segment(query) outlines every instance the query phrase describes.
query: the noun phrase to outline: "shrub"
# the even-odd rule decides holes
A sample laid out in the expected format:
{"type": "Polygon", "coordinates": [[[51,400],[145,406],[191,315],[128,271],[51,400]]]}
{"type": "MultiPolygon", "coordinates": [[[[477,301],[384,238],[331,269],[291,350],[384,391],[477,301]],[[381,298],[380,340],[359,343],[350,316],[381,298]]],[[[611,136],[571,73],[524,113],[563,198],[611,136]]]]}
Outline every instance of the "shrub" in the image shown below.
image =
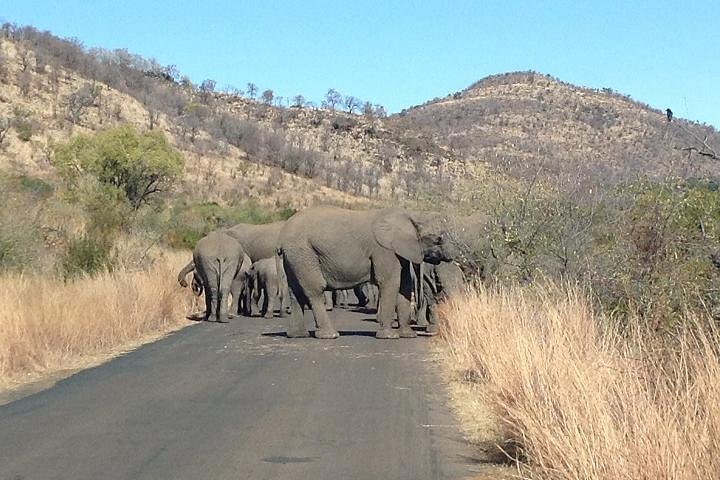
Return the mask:
{"type": "Polygon", "coordinates": [[[26,142],[30,140],[32,136],[33,132],[33,125],[31,120],[24,118],[16,118],[14,122],[14,127],[20,140],[26,142]]]}
{"type": "Polygon", "coordinates": [[[60,267],[62,276],[67,280],[83,275],[92,275],[106,271],[112,270],[113,262],[110,254],[112,246],[112,242],[105,238],[100,238],[86,234],[74,239],[69,242],[65,256],[62,258],[60,267]]]}
{"type": "Polygon", "coordinates": [[[155,131],[140,134],[129,124],[90,135],[79,135],[68,142],[55,147],[52,161],[70,188],[74,187],[82,175],[91,175],[102,184],[114,187],[122,191],[133,209],[137,209],[157,193],[167,190],[174,181],[181,175],[184,163],[182,155],[173,148],[162,133],[155,131]]]}

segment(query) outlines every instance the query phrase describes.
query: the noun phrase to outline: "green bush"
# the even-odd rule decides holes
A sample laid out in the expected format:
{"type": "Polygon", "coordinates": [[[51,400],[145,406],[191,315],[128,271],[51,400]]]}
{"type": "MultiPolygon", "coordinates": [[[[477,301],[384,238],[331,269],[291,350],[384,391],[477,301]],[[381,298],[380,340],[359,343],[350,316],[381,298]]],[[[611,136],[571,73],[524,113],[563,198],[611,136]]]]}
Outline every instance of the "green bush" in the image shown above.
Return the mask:
{"type": "Polygon", "coordinates": [[[104,185],[115,188],[123,192],[130,206],[136,210],[156,194],[167,190],[182,173],[184,162],[182,155],[171,146],[163,134],[157,131],[139,133],[131,125],[125,125],[89,135],[78,135],[68,142],[55,147],[52,162],[70,188],[74,188],[82,176],[91,176],[104,185]]]}
{"type": "Polygon", "coordinates": [[[113,264],[111,253],[112,243],[105,238],[85,234],[70,241],[65,254],[61,261],[60,268],[63,278],[67,280],[74,278],[81,275],[90,275],[107,270],[112,270],[113,264]]]}
{"type": "Polygon", "coordinates": [[[30,191],[35,195],[40,198],[48,198],[53,195],[54,190],[53,186],[41,179],[25,175],[19,176],[19,184],[25,188],[30,191]]]}
{"type": "Polygon", "coordinates": [[[14,127],[20,140],[26,142],[30,140],[32,136],[33,132],[33,126],[31,121],[27,119],[16,119],[14,123],[14,127]]]}

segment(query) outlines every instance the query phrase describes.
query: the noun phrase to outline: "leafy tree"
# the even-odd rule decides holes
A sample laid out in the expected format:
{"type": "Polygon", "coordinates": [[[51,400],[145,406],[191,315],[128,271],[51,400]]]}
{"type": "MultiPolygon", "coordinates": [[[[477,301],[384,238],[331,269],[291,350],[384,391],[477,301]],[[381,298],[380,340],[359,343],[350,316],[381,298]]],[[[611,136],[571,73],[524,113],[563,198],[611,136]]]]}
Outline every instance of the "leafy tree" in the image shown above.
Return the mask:
{"type": "Polygon", "coordinates": [[[177,177],[181,175],[184,163],[182,155],[173,148],[162,133],[155,131],[140,134],[131,125],[125,125],[90,135],[78,135],[66,143],[55,146],[52,162],[72,189],[86,175],[96,178],[100,184],[113,187],[122,192],[132,208],[136,210],[153,195],[167,189],[177,177]]]}

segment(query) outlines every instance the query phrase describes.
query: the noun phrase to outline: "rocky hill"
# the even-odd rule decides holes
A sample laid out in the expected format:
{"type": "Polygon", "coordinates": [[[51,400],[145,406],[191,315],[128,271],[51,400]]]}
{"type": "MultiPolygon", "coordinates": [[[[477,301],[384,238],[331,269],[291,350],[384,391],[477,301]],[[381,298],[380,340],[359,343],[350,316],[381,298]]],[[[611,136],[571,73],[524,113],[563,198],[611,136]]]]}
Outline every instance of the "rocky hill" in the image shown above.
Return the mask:
{"type": "Polygon", "coordinates": [[[660,179],[668,176],[697,177],[718,174],[717,163],[682,150],[706,140],[712,145],[720,145],[720,137],[713,128],[675,118],[669,123],[663,113],[606,89],[601,91],[580,88],[531,71],[487,77],[465,90],[388,117],[371,112],[364,115],[302,105],[288,107],[215,90],[214,81],[195,85],[173,67],[166,67],[123,51],[88,50],[74,40],[61,39],[29,27],[5,26],[0,32],[0,168],[52,178],[54,174],[49,163],[53,142],[65,140],[76,133],[98,130],[121,123],[130,123],[142,130],[161,129],[186,157],[186,173],[177,193],[212,201],[253,198],[265,203],[303,205],[312,203],[363,204],[384,203],[391,199],[457,201],[483,181],[523,181],[529,178],[579,185],[607,185],[639,178],[660,179]]]}
{"type": "Polygon", "coordinates": [[[450,151],[457,158],[469,163],[479,163],[521,178],[538,174],[548,178],[566,175],[588,184],[611,184],[640,178],[661,179],[670,176],[693,177],[719,173],[718,164],[695,155],[688,159],[687,147],[696,146],[707,138],[711,145],[720,146],[720,135],[711,127],[675,118],[669,123],[665,113],[607,89],[596,90],[578,87],[535,72],[518,72],[488,77],[457,93],[408,109],[389,119],[389,127],[425,135],[435,144],[450,151]]]}

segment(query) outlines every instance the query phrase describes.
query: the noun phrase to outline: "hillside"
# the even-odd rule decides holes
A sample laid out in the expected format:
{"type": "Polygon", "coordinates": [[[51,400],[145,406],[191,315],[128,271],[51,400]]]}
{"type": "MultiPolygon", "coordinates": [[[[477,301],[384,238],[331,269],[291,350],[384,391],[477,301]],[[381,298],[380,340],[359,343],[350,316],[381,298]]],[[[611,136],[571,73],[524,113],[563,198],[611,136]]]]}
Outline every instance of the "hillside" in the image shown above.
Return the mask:
{"type": "MultiPolygon", "coordinates": [[[[209,124],[186,125],[166,113],[154,108],[150,99],[144,102],[101,81],[92,79],[57,63],[46,63],[26,42],[0,41],[0,169],[13,173],[30,175],[52,181],[58,179],[49,161],[53,144],[68,139],[73,135],[96,131],[128,122],[141,130],[160,129],[182,153],[186,160],[184,178],[175,193],[207,201],[225,201],[253,199],[264,204],[288,204],[299,206],[316,203],[355,204],[364,200],[283,170],[279,167],[255,161],[242,149],[214,137],[209,124]]],[[[185,95],[180,86],[171,85],[178,95],[185,95]]],[[[184,106],[193,107],[192,92],[184,106]]],[[[148,78],[151,83],[163,83],[162,79],[148,78]]]]}
{"type": "Polygon", "coordinates": [[[501,170],[515,177],[526,178],[540,171],[542,176],[553,178],[562,175],[579,179],[584,184],[611,184],[638,178],[661,179],[669,176],[692,177],[718,174],[718,165],[694,155],[690,162],[684,148],[695,145],[707,137],[711,145],[720,145],[720,135],[713,128],[676,118],[668,122],[665,113],[616,93],[609,89],[595,90],[574,86],[534,72],[518,72],[488,77],[472,85],[465,90],[406,110],[388,120],[390,128],[417,132],[430,138],[434,144],[451,151],[457,159],[501,170]]]}
{"type": "Polygon", "coordinates": [[[673,176],[689,178],[719,175],[717,163],[682,150],[707,138],[710,145],[720,145],[720,135],[712,128],[676,118],[668,123],[664,113],[606,89],[600,91],[577,87],[537,73],[521,72],[487,77],[464,90],[393,115],[360,114],[310,106],[280,106],[275,102],[215,90],[215,83],[209,80],[197,86],[171,66],[167,67],[120,50],[87,49],[76,41],[62,39],[29,27],[6,26],[1,30],[0,71],[0,124],[11,126],[0,143],[0,168],[52,178],[54,174],[48,162],[52,144],[80,132],[97,130],[128,122],[142,130],[161,129],[186,158],[185,176],[176,193],[198,199],[223,202],[251,198],[267,204],[301,206],[314,203],[355,204],[383,203],[389,200],[454,203],[474,198],[478,184],[518,182],[535,179],[572,188],[611,184],[645,178],[655,180],[673,176]]]}

